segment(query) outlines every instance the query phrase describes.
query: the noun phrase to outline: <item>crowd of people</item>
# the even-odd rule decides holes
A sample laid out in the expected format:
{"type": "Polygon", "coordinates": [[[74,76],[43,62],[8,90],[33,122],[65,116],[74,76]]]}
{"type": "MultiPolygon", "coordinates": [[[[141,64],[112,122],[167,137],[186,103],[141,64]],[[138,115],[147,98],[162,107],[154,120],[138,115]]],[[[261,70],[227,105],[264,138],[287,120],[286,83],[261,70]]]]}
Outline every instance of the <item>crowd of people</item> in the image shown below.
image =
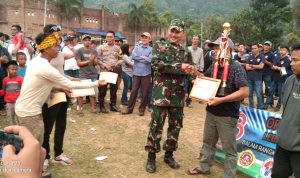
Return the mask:
{"type": "MultiPolygon", "coordinates": [[[[185,34],[185,23],[177,18],[170,22],[168,37],[152,42],[151,34],[147,32],[141,33],[139,41],[131,48],[129,44],[123,44],[122,39],[117,39],[114,31],[107,31],[104,43],[100,45],[89,34],[85,34],[80,37],[72,31],[62,34],[61,26],[49,24],[45,26],[43,32],[37,36],[34,43],[26,38],[19,25],[12,25],[11,30],[11,40],[4,34],[0,32],[0,78],[1,82],[0,99],[1,114],[5,113],[3,109],[5,103],[7,116],[10,125],[18,125],[27,127],[8,126],[5,131],[19,134],[24,143],[24,147],[18,155],[19,159],[26,159],[25,150],[36,149],[36,159],[35,172],[38,178],[42,172],[44,176],[50,175],[48,171],[50,156],[50,149],[49,138],[55,123],[54,146],[54,156],[53,161],[68,165],[72,165],[74,161],[63,152],[63,143],[66,124],[67,112],[75,104],[78,116],[83,117],[85,112],[83,108],[84,101],[90,100],[90,113],[105,114],[112,112],[120,112],[124,115],[132,114],[137,100],[141,100],[138,110],[138,116],[144,116],[147,109],[151,113],[151,117],[145,149],[148,153],[146,171],[152,173],[156,171],[156,155],[161,149],[160,142],[166,117],[168,117],[168,123],[167,138],[163,146],[165,153],[164,162],[173,169],[180,169],[180,164],[172,157],[178,146],[179,133],[182,127],[184,106],[188,107],[193,103],[189,96],[195,77],[212,77],[217,57],[220,51],[220,40],[213,41],[207,40],[203,42],[203,48],[199,47],[200,37],[195,34],[192,38],[190,47],[184,48],[180,43],[185,34]],[[119,77],[116,83],[107,83],[98,80],[102,72],[110,72],[117,73],[119,77]],[[72,89],[84,89],[93,88],[96,94],[86,97],[71,97],[72,89]],[[117,105],[117,92],[123,80],[123,89],[120,101],[122,105],[128,106],[122,112],[117,105]],[[50,104],[52,99],[59,95],[66,99],[54,105],[50,104]],[[109,111],[106,107],[105,98],[108,87],[110,91],[109,111]],[[36,148],[36,141],[45,149],[36,148]],[[99,111],[95,106],[99,105],[99,111]]],[[[235,177],[237,166],[237,151],[235,137],[240,105],[245,98],[249,97],[249,107],[254,108],[253,94],[255,90],[257,101],[256,109],[267,109],[271,106],[276,111],[280,111],[282,100],[285,101],[284,108],[291,100],[282,93],[285,81],[293,73],[291,63],[300,59],[292,55],[288,46],[281,44],[272,52],[272,41],[267,41],[262,45],[256,43],[249,46],[241,43],[229,44],[230,56],[226,95],[210,98],[207,103],[203,139],[203,145],[201,149],[199,166],[187,170],[188,175],[209,174],[214,158],[217,140],[221,140],[225,154],[224,177],[228,178],[235,177]],[[279,99],[275,108],[274,101],[279,99]]],[[[10,145],[4,149],[3,160],[8,160],[12,149],[10,145]]],[[[222,78],[223,66],[216,72],[217,78],[222,78]]],[[[286,145],[282,144],[281,152],[290,151],[286,145]]],[[[13,173],[5,173],[7,177],[14,177],[13,173]]],[[[289,173],[298,174],[294,168],[289,173]]]]}

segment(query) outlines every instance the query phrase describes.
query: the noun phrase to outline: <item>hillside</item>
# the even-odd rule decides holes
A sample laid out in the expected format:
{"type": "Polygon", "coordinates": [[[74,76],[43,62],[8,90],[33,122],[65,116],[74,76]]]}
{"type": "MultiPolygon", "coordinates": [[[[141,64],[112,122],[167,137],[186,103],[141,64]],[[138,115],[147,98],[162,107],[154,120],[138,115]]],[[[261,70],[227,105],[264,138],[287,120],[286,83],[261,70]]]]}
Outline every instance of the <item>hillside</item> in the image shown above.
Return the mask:
{"type": "MultiPolygon", "coordinates": [[[[189,16],[195,18],[202,18],[207,16],[216,15],[228,16],[232,14],[242,8],[246,8],[248,6],[249,0],[153,0],[155,8],[161,13],[168,10],[179,16],[189,16]]],[[[86,7],[94,8],[98,8],[102,5],[108,7],[111,11],[115,12],[119,12],[128,13],[128,4],[132,2],[137,4],[141,4],[142,0],[84,0],[86,7]]]]}

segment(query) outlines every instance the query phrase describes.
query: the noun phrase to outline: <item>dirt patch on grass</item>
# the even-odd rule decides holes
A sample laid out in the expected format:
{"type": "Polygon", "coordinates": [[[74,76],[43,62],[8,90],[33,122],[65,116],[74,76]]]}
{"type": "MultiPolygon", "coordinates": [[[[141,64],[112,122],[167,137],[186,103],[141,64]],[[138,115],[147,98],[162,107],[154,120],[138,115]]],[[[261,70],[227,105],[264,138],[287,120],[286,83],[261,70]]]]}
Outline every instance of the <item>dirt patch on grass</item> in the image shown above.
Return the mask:
{"type": "MultiPolygon", "coordinates": [[[[144,149],[148,132],[148,124],[150,120],[150,113],[146,111],[145,116],[138,116],[138,112],[136,109],[132,114],[123,116],[119,113],[99,114],[94,114],[89,112],[89,104],[84,105],[84,110],[85,116],[81,117],[77,116],[74,106],[68,114],[66,135],[65,133],[64,150],[65,154],[76,161],[73,166],[64,166],[60,164],[51,164],[49,170],[54,178],[113,178],[117,177],[124,178],[142,178],[147,177],[160,178],[164,177],[169,178],[175,177],[182,178],[191,176],[186,175],[185,171],[189,168],[196,166],[198,162],[197,158],[202,141],[202,137],[205,113],[205,105],[194,101],[191,108],[184,108],[184,126],[181,131],[179,141],[179,148],[174,154],[176,159],[181,165],[180,170],[173,170],[166,165],[163,161],[163,151],[157,155],[157,172],[151,175],[145,171],[145,163],[147,158],[147,154],[144,149]],[[98,156],[108,156],[107,160],[99,161],[94,160],[98,156]],[[91,131],[90,128],[95,128],[95,131],[91,131]],[[75,119],[75,123],[70,121],[75,119]]],[[[218,164],[214,164],[211,175],[206,177],[216,178],[223,177],[223,166],[218,164]]],[[[2,128],[7,124],[6,119],[1,118],[0,123],[2,128]]],[[[167,120],[166,122],[163,137],[161,145],[165,139],[166,135],[167,120]]],[[[52,152],[53,150],[53,133],[50,141],[52,152]]],[[[238,177],[242,178],[247,176],[238,173],[238,177]]],[[[136,108],[140,105],[138,102],[136,108]]],[[[53,151],[50,155],[53,156],[53,151]]]]}

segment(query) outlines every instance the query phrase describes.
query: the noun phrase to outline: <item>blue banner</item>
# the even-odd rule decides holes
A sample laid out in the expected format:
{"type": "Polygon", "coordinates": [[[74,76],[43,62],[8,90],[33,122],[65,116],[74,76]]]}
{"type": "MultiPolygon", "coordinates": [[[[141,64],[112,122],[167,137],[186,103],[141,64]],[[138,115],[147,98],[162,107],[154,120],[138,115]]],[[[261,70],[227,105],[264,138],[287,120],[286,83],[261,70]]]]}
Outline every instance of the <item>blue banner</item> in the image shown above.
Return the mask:
{"type": "MultiPolygon", "coordinates": [[[[276,129],[278,125],[282,115],[266,111],[254,109],[243,106],[241,106],[240,110],[240,114],[237,126],[237,134],[236,138],[237,142],[238,160],[238,170],[252,177],[259,178],[271,178],[271,169],[273,165],[273,157],[275,152],[276,144],[276,129]]],[[[217,146],[218,150],[216,155],[216,159],[224,163],[224,155],[223,151],[221,147],[221,142],[217,146]]]]}

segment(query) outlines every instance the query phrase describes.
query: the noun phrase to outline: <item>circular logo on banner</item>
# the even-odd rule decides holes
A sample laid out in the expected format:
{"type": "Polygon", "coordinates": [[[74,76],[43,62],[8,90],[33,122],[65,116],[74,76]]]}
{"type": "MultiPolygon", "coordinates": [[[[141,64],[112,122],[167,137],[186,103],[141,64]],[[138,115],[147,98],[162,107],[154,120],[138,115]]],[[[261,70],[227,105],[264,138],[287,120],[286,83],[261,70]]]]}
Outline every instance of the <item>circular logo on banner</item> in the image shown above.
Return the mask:
{"type": "Polygon", "coordinates": [[[271,178],[271,172],[273,165],[273,158],[269,158],[271,159],[267,159],[263,164],[260,171],[262,178],[271,178]]]}
{"type": "Polygon", "coordinates": [[[246,150],[244,151],[239,154],[239,158],[238,163],[241,167],[245,168],[249,168],[256,160],[255,156],[251,150],[246,150]]]}

